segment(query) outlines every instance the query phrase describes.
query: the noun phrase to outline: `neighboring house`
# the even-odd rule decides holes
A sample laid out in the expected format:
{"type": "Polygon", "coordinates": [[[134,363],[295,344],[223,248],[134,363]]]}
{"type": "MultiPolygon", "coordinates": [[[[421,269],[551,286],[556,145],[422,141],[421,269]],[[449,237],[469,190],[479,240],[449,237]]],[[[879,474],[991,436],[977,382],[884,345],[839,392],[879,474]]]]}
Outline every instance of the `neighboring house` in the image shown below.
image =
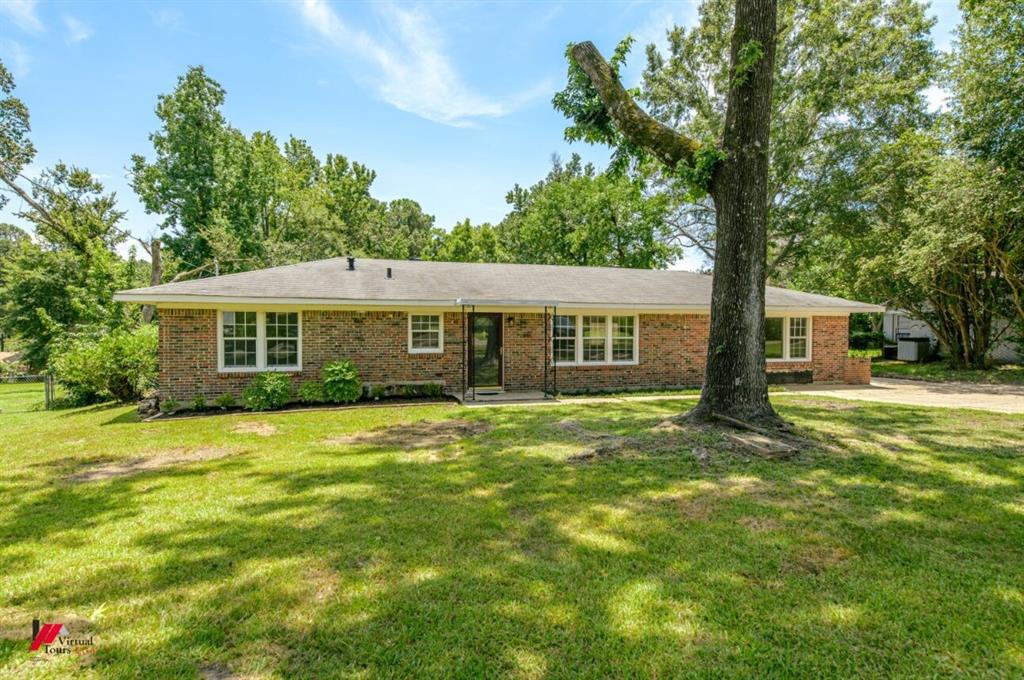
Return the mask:
{"type": "MultiPolygon", "coordinates": [[[[928,338],[934,345],[938,345],[940,353],[944,355],[948,353],[945,347],[940,344],[938,339],[927,323],[915,318],[907,311],[899,309],[887,309],[883,318],[883,333],[886,339],[893,341],[903,338],[913,337],[928,338]]],[[[994,323],[996,333],[1000,333],[1000,340],[996,342],[990,354],[991,360],[998,363],[1024,363],[1024,358],[1013,340],[1007,337],[1008,333],[1005,327],[1006,321],[994,323]]]]}
{"type": "MultiPolygon", "coordinates": [[[[352,359],[366,384],[377,386],[435,383],[462,399],[497,390],[558,392],[699,386],[703,380],[709,324],[711,276],[687,272],[608,268],[339,258],[119,292],[115,300],[157,305],[159,312],[159,384],[162,397],[184,402],[199,394],[211,400],[224,393],[239,394],[257,371],[292,372],[295,384],[319,378],[324,364],[342,358],[352,359]]],[[[848,315],[853,312],[878,312],[880,306],[770,287],[766,288],[766,346],[768,375],[779,381],[868,383],[871,369],[865,360],[848,358],[848,315]]]]}

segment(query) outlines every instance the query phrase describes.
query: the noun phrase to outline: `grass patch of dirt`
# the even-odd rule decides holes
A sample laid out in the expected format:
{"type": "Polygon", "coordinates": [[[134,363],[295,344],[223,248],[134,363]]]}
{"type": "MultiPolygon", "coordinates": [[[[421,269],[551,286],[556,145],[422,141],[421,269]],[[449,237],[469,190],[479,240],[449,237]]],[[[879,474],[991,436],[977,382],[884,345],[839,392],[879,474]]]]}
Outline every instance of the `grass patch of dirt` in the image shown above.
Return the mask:
{"type": "Polygon", "coordinates": [[[782,526],[780,522],[774,519],[765,517],[748,516],[738,520],[739,523],[750,530],[757,533],[761,533],[778,530],[782,526]]]}
{"type": "Polygon", "coordinates": [[[244,422],[236,425],[231,431],[238,434],[253,434],[264,437],[273,435],[277,433],[277,427],[271,424],[264,422],[244,422]]]}
{"type": "Polygon", "coordinates": [[[148,456],[89,467],[64,477],[65,481],[80,483],[105,480],[169,468],[180,465],[219,459],[235,453],[235,449],[224,447],[200,447],[191,449],[185,448],[170,449],[148,456]]]}
{"type": "Polygon", "coordinates": [[[463,439],[485,434],[493,429],[493,425],[485,421],[473,421],[461,419],[443,421],[427,421],[423,420],[340,437],[329,438],[326,443],[336,445],[368,445],[386,447],[396,447],[406,450],[439,448],[463,439]]]}

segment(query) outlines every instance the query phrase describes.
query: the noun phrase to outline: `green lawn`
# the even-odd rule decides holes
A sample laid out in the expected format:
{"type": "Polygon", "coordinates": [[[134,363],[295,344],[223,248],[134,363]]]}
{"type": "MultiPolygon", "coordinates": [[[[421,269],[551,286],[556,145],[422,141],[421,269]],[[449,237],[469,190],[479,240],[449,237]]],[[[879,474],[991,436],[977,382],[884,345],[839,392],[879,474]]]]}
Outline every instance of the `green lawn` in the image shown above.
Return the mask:
{"type": "Polygon", "coordinates": [[[445,404],[138,422],[131,408],[106,406],[54,412],[28,410],[43,399],[39,386],[0,386],[3,463],[0,486],[0,677],[198,677],[467,677],[575,678],[713,676],[771,677],[1020,676],[1024,673],[1024,417],[836,401],[786,394],[773,395],[781,412],[821,444],[788,462],[767,462],[726,449],[715,435],[651,433],[650,428],[685,404],[677,401],[475,409],[445,404]],[[484,431],[455,442],[412,449],[409,437],[359,443],[355,432],[427,419],[484,431]],[[96,653],[50,657],[27,652],[31,618],[67,623],[75,635],[93,635],[96,653]],[[587,464],[567,460],[589,445],[580,431],[635,437],[635,446],[587,464]],[[149,471],[125,465],[196,456],[210,458],[149,471]]]}
{"type": "Polygon", "coordinates": [[[981,383],[1024,385],[1024,365],[1012,364],[998,365],[985,370],[955,369],[943,361],[923,363],[909,363],[893,360],[873,359],[872,364],[872,376],[903,378],[940,382],[955,381],[981,383]]]}

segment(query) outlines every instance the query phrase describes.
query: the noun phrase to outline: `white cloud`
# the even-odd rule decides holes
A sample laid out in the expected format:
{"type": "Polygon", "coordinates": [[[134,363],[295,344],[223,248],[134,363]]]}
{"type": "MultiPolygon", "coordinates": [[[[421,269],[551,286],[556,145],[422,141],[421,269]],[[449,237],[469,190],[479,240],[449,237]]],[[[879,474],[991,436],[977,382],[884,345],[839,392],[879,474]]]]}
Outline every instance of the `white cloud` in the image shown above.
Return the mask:
{"type": "Polygon", "coordinates": [[[66,39],[67,44],[74,44],[86,40],[92,36],[92,28],[82,21],[70,15],[66,15],[62,18],[67,31],[66,39]]]}
{"type": "Polygon", "coordinates": [[[6,15],[22,30],[32,33],[38,33],[43,31],[45,27],[39,18],[36,14],[36,0],[0,0],[0,12],[6,15]]]}
{"type": "Polygon", "coordinates": [[[504,116],[533,99],[551,93],[550,85],[544,84],[502,100],[497,100],[483,96],[464,83],[444,49],[444,40],[428,17],[419,11],[400,8],[389,4],[375,6],[381,15],[384,35],[377,37],[348,25],[325,0],[304,0],[299,7],[300,13],[307,26],[337,48],[372,67],[368,79],[381,99],[402,110],[435,122],[461,127],[473,125],[478,118],[504,116]]]}
{"type": "Polygon", "coordinates": [[[184,16],[180,9],[172,7],[162,7],[150,13],[155,24],[159,27],[171,30],[179,30],[183,28],[184,24],[184,16]]]}
{"type": "Polygon", "coordinates": [[[30,68],[31,59],[29,54],[25,47],[20,43],[15,41],[0,41],[0,52],[6,64],[10,69],[12,74],[17,78],[22,78],[28,75],[30,68]]]}
{"type": "Polygon", "coordinates": [[[948,91],[936,85],[932,85],[924,90],[924,95],[930,111],[935,112],[939,112],[943,111],[947,108],[947,104],[950,94],[948,91]]]}

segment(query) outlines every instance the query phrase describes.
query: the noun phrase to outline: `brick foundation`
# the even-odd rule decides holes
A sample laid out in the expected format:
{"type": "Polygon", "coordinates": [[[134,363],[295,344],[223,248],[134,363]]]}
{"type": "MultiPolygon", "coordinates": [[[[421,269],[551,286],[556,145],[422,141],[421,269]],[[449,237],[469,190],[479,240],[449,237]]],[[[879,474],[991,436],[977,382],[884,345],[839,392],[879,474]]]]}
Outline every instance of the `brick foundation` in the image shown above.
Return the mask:
{"type": "MultiPolygon", "coordinates": [[[[444,353],[411,355],[408,351],[408,319],[405,311],[303,311],[302,316],[302,371],[289,373],[296,388],[305,380],[317,380],[325,363],[344,358],[353,360],[365,383],[380,384],[439,382],[450,392],[460,392],[463,384],[462,351],[463,345],[462,318],[460,313],[444,313],[444,353]]],[[[700,386],[704,371],[709,318],[706,314],[640,314],[638,320],[639,360],[631,365],[558,366],[557,383],[559,391],[573,391],[700,386]]],[[[159,328],[160,391],[163,398],[186,403],[201,394],[208,402],[227,392],[237,397],[255,374],[248,372],[217,372],[217,312],[213,310],[161,309],[159,328]]],[[[870,382],[870,362],[847,357],[847,316],[817,316],[812,321],[812,361],[797,362],[768,362],[767,371],[812,371],[814,382],[870,382]]],[[[504,316],[504,385],[507,390],[543,389],[544,383],[544,323],[542,313],[517,313],[504,316]]],[[[555,369],[549,367],[548,386],[554,386],[555,369]]]]}

